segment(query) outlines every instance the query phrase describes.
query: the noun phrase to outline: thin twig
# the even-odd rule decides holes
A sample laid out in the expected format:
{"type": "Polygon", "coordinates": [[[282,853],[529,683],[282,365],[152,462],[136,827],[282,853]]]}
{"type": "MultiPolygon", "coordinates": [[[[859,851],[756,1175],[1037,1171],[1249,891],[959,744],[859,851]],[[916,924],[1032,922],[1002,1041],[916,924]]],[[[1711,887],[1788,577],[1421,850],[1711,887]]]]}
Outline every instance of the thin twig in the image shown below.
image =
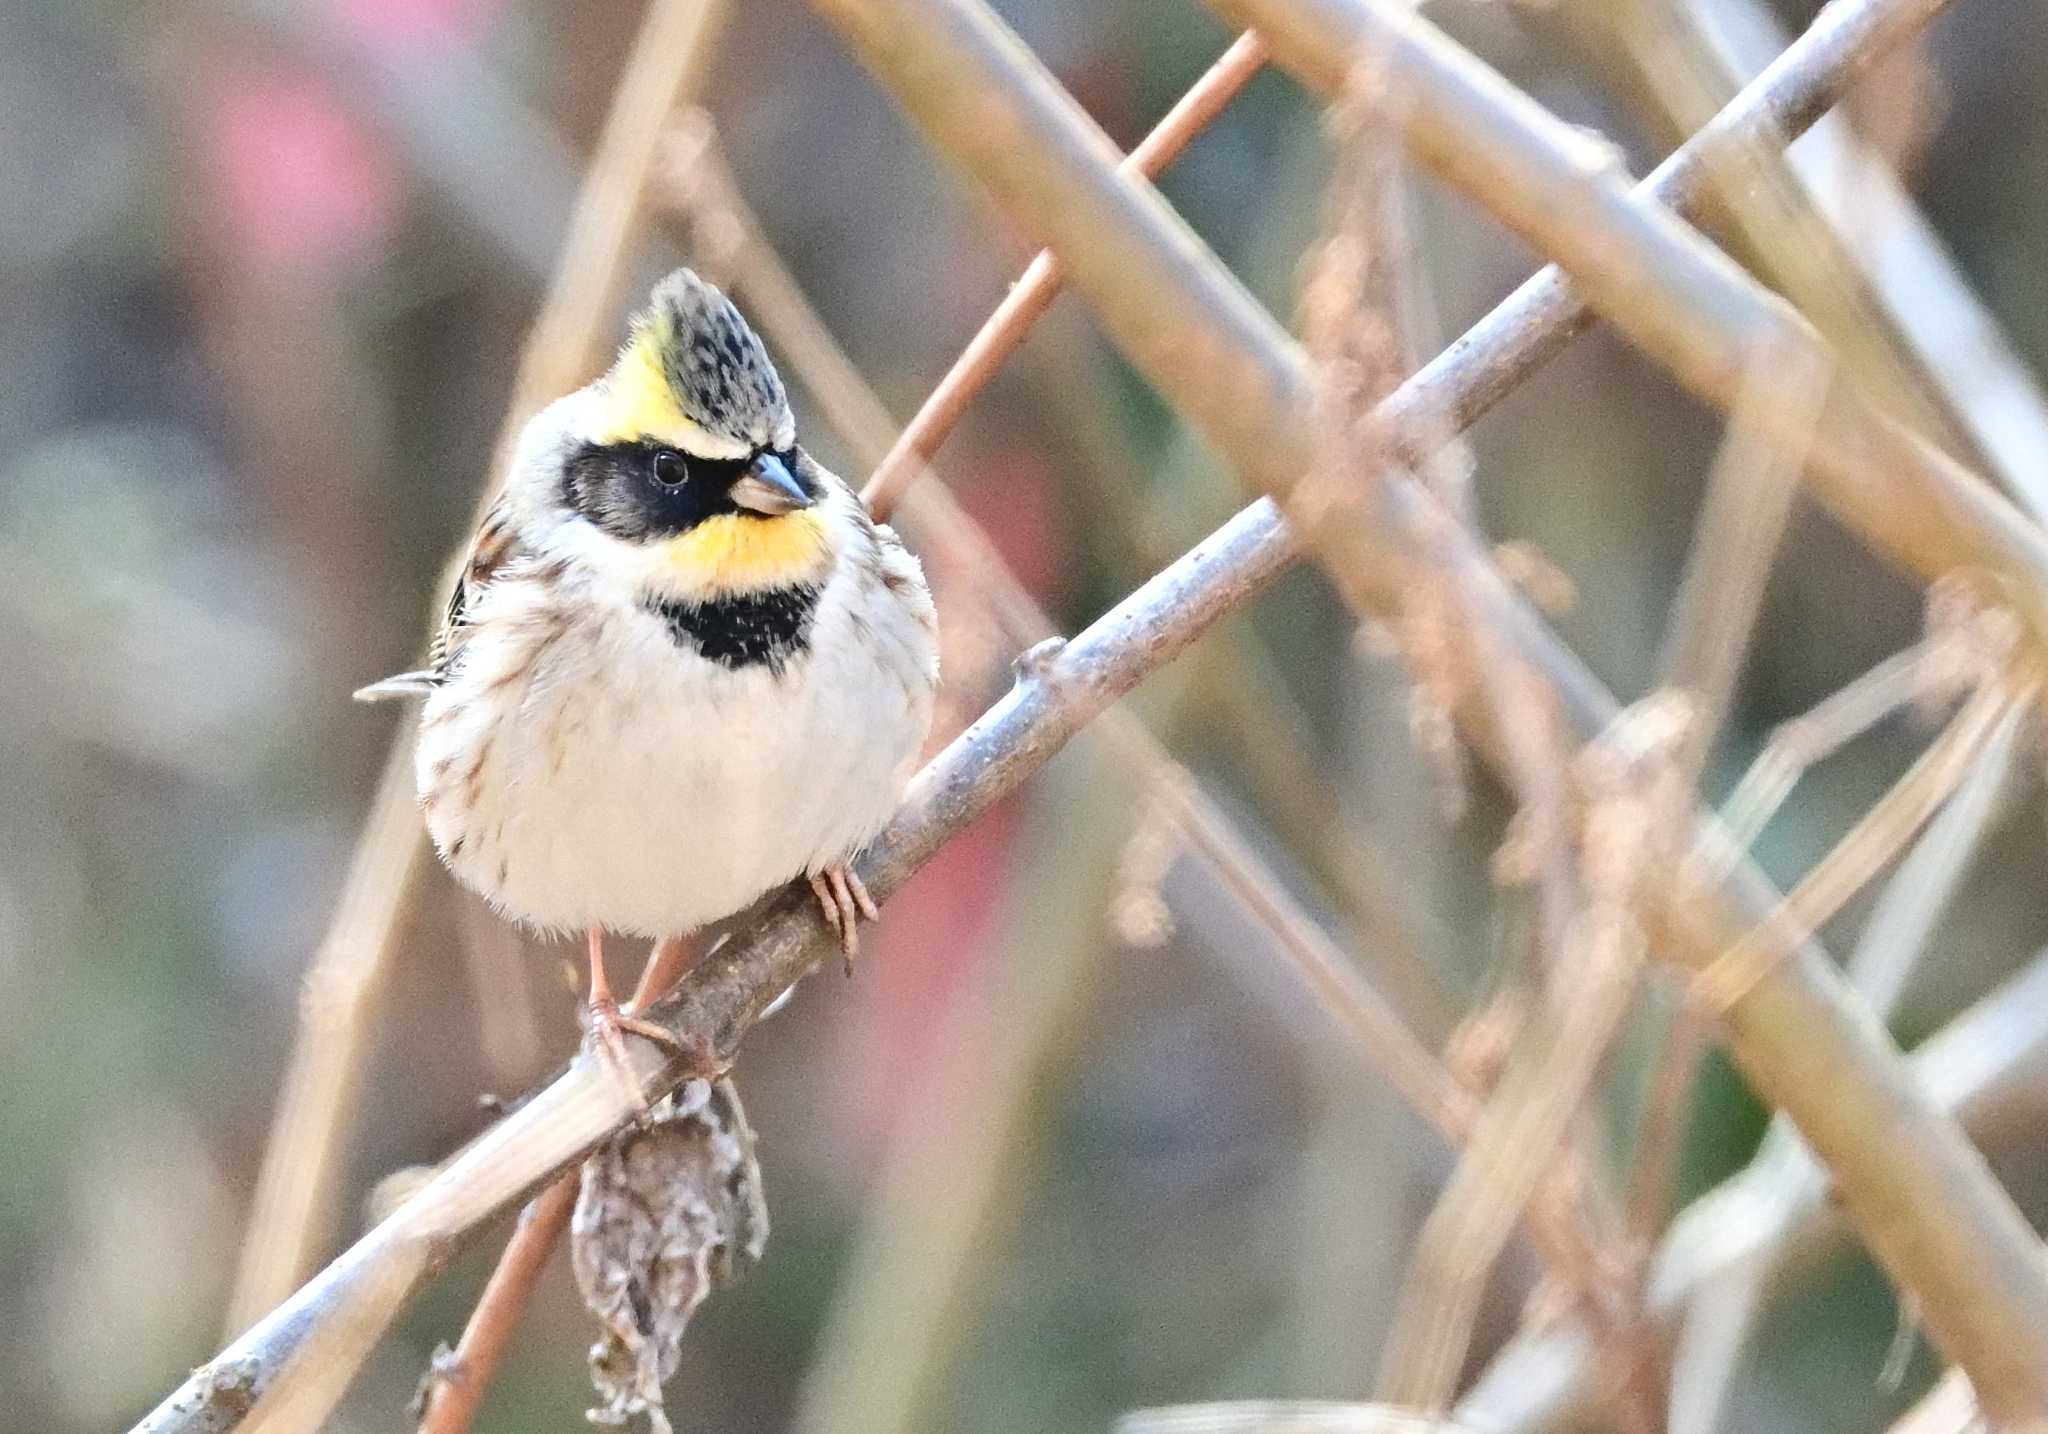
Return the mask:
{"type": "MultiPolygon", "coordinates": [[[[876,466],[862,496],[877,515],[886,518],[904,491],[938,450],[974,396],[1005,365],[1058,294],[1066,278],[1057,256],[1048,248],[1035,257],[876,466]]],[[[1161,174],[1263,67],[1267,50],[1255,32],[1246,30],[1122,161],[1124,171],[1149,179],[1161,174]]]]}
{"type": "Polygon", "coordinates": [[[1915,694],[1927,655],[1927,644],[1919,643],[1887,658],[1818,702],[1812,709],[1777,726],[1723,804],[1721,822],[1735,849],[1751,847],[1804,772],[1905,705],[1915,694]]]}
{"type": "Polygon", "coordinates": [[[485,1394],[555,1248],[568,1228],[578,1192],[578,1179],[573,1172],[560,1177],[522,1211],[453,1351],[435,1358],[422,1393],[419,1434],[458,1434],[471,1428],[485,1394]]]}
{"type": "MultiPolygon", "coordinates": [[[[1828,374],[1794,358],[1767,351],[1755,359],[1714,467],[1657,666],[1659,686],[1683,693],[1691,714],[1680,757],[1680,778],[1693,793],[1729,708],[1795,495],[1806,446],[1788,436],[1809,431],[1826,391],[1828,374]]],[[[1648,1087],[1645,1111],[1624,1183],[1631,1248],[1647,1250],[1665,1218],[1669,1187],[1694,1074],[1706,1047],[1709,1017],[1695,1002],[1682,1002],[1668,1015],[1648,1087]]]]}
{"type": "Polygon", "coordinates": [[[1378,1395],[1392,1403],[1428,1410],[1446,1407],[1467,1352],[1486,1276],[1565,1141],[1635,987],[1633,965],[1614,964],[1579,986],[1573,1001],[1542,1039],[1526,1034],[1473,1134],[1468,1150],[1422,1230],[1407,1285],[1402,1292],[1393,1340],[1384,1354],[1378,1395]]]}
{"type": "Polygon", "coordinates": [[[1709,479],[1705,501],[1657,665],[1659,685],[1684,692],[1691,710],[1684,769],[1689,784],[1695,782],[1728,711],[1798,484],[1807,445],[1797,435],[1809,434],[1827,390],[1828,372],[1813,365],[1811,354],[1766,350],[1755,356],[1709,479]]]}
{"type": "MultiPolygon", "coordinates": [[[[270,1405],[335,1327],[383,1328],[411,1294],[482,1225],[631,1118],[635,1110],[609,1075],[581,1061],[465,1152],[414,1198],[186,1382],[138,1427],[150,1431],[222,1431],[242,1423],[258,1400],[270,1405]]],[[[1298,556],[1301,546],[1272,502],[1261,499],[1124,601],[1041,665],[928,768],[862,869],[871,889],[885,896],[952,834],[1041,765],[1079,726],[1258,592],[1298,556]]],[[[1840,1078],[1826,1094],[1839,1109],[1825,1119],[1802,1111],[1833,1160],[1883,1113],[1905,1145],[1890,1174],[1922,1214],[1966,1232],[2001,1218],[1960,1165],[1969,1159],[1873,1034],[1847,1017],[1816,953],[1735,1014],[1765,1049],[1801,1041],[1840,1078]]],[[[807,892],[790,891],[763,906],[732,942],[697,967],[659,1015],[678,1032],[710,1040],[726,1060],[753,1019],[833,948],[807,892]]],[[[1794,131],[1827,103],[1876,43],[1895,41],[1925,14],[1901,0],[1860,0],[1856,18],[1798,45],[1740,98],[1718,133],[1746,131],[1768,116],[1794,131]]],[[[1561,315],[1553,331],[1533,334],[1490,319],[1389,400],[1388,408],[1410,401],[1461,422],[1476,396],[1495,398],[1553,348],[1573,314],[1569,300],[1554,308],[1561,315]]],[[[1615,705],[1500,584],[1488,614],[1560,689],[1573,722],[1591,731],[1613,716],[1615,705]]],[[[1810,1070],[1759,1082],[1788,1106],[1822,1093],[1810,1070]]],[[[643,1053],[644,1093],[660,1094],[691,1072],[657,1066],[643,1053]]],[[[1394,482],[1386,490],[1396,523],[1420,503],[1394,482]]],[[[1968,1280],[1979,1269],[1965,1234],[1955,1264],[1968,1280]]],[[[330,1409],[338,1384],[294,1404],[330,1409]]],[[[1755,911],[1767,904],[1753,882],[1746,881],[1742,900],[1755,911]]],[[[1141,298],[1157,292],[1140,272],[1141,298]]]]}
{"type": "Polygon", "coordinates": [[[1826,922],[1895,856],[1957,788],[1991,735],[2008,715],[2031,705],[2033,692],[2014,693],[1989,683],[1966,704],[1908,770],[1754,930],[1696,974],[1696,989],[1714,1010],[1727,1007],[1755,984],[1767,964],[1777,961],[1826,922]]]}

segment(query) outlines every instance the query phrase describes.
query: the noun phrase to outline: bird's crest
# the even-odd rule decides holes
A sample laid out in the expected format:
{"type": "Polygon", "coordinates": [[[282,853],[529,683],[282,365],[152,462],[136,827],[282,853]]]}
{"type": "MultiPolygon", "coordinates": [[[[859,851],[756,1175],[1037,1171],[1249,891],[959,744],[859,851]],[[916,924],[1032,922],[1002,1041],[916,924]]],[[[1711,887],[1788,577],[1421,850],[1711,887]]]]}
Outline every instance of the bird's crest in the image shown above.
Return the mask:
{"type": "Polygon", "coordinates": [[[794,440],[793,424],[784,387],[762,343],[731,302],[713,285],[686,268],[677,270],[656,286],[647,308],[634,317],[631,336],[605,380],[606,438],[616,441],[650,440],[669,444],[705,457],[746,457],[760,450],[785,448],[794,440]]]}

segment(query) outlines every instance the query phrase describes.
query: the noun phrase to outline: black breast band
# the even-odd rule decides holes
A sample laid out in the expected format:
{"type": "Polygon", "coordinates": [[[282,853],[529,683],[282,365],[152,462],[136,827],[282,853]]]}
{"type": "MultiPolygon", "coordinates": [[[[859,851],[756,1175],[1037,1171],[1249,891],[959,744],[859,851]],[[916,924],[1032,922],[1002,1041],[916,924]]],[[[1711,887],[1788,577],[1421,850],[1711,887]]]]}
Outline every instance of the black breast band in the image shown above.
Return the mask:
{"type": "Polygon", "coordinates": [[[766,663],[778,675],[791,658],[807,650],[820,587],[811,583],[761,592],[729,595],[702,602],[647,598],[645,608],[663,620],[677,644],[734,670],[766,663]]]}

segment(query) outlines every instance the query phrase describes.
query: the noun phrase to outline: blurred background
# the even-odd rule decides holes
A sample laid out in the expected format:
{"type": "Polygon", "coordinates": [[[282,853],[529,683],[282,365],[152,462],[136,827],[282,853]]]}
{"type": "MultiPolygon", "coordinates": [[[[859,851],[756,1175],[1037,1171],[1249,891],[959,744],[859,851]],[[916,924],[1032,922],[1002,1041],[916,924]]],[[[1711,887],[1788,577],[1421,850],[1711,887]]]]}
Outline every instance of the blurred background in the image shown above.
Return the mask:
{"type": "MultiPolygon", "coordinates": [[[[630,0],[193,0],[176,3],[0,4],[0,1329],[0,1430],[60,1434],[125,1427],[218,1346],[305,981],[401,713],[351,704],[349,692],[418,658],[440,571],[467,533],[514,371],[641,8],[630,0]]],[[[1141,1405],[1250,1396],[1360,1398],[1369,1388],[1403,1270],[1452,1154],[1353,1054],[1328,1014],[1203,869],[1179,857],[1123,771],[1084,741],[949,848],[890,907],[853,980],[820,974],[750,1040],[739,1076],[756,1130],[775,1231],[763,1264],[699,1315],[669,1400],[681,1429],[906,1429],[1075,1434],[1141,1405]]],[[[1507,807],[1482,777],[1457,822],[1410,738],[1402,672],[1361,650],[1328,590],[1299,573],[1141,693],[1136,706],[1348,954],[1437,1047],[1517,979],[1489,862],[1507,807]]],[[[908,417],[1029,256],[1025,241],[937,162],[825,26],[796,0],[754,0],[730,19],[703,91],[743,195],[837,338],[898,418],[908,417]]],[[[1065,300],[974,410],[939,467],[1043,605],[1071,632],[1234,510],[1244,494],[1065,300]]],[[[1533,543],[1577,588],[1561,630],[1624,699],[1647,687],[1722,422],[1598,332],[1532,379],[1474,431],[1475,495],[1492,537],[1533,543]]],[[[329,1249],[362,1230],[388,1177],[442,1158],[572,1051],[577,994],[558,950],[519,941],[429,866],[410,901],[375,1014],[329,1249]]],[[[2030,0],[1964,0],[1886,80],[1867,128],[2024,364],[2048,361],[2048,108],[2037,100],[2048,13],[2030,0]]],[[[1721,796],[1770,730],[1919,635],[1921,596],[1825,519],[1799,507],[1707,789],[1721,796]]],[[[1727,1427],[1867,1430],[1909,1401],[1935,1369],[1923,1348],[1895,1381],[1882,1377],[1897,1318],[1889,1286],[1852,1245],[1836,1244],[1775,1285],[1736,1382],[1727,1427]]],[[[1284,76],[1263,74],[1160,186],[1262,301],[1291,316],[1331,163],[1316,107],[1284,76]]],[[[1006,0],[998,8],[1121,145],[1130,145],[1230,40],[1188,0],[1006,0]]],[[[1641,174],[1670,140],[1599,0],[1430,6],[1432,16],[1568,119],[1613,136],[1641,174]]],[[[2039,791],[2018,781],[1896,1014],[1914,1041],[2023,966],[2048,939],[2039,791]]],[[[1418,182],[1409,192],[1419,346],[1434,352],[1530,272],[1532,258],[1464,204],[1418,182]]],[[[550,1273],[478,1422],[489,1431],[581,1428],[590,1326],[562,1267],[550,1273]]],[[[1907,713],[1810,773],[1758,849],[1780,883],[1794,879],[1896,778],[1931,728],[1907,713]]],[[[394,1429],[435,1344],[458,1333],[498,1239],[440,1278],[381,1348],[333,1427],[394,1429]]],[[[927,551],[948,629],[945,739],[1002,688],[1009,660],[968,572],[927,551]]],[[[1712,1056],[1681,1141],[1674,1209],[1750,1159],[1766,1115],[1712,1056]]],[[[1540,1268],[1518,1243],[1493,1284],[1477,1355],[1514,1332],[1540,1268]]],[[[1654,1042],[1624,1041],[1610,1085],[1615,1142],[1626,1145],[1654,1042]]],[[[1996,1155],[2029,1212],[2048,1209],[2048,1161],[2022,1128],[1996,1155]]],[[[853,455],[787,363],[807,443],[844,472],[853,455]]],[[[689,246],[675,227],[650,242],[634,292],[689,246]]],[[[1865,900],[1826,932],[1838,953],[1855,944],[1865,900]]],[[[1928,287],[1930,325],[1974,321],[1928,287]]]]}

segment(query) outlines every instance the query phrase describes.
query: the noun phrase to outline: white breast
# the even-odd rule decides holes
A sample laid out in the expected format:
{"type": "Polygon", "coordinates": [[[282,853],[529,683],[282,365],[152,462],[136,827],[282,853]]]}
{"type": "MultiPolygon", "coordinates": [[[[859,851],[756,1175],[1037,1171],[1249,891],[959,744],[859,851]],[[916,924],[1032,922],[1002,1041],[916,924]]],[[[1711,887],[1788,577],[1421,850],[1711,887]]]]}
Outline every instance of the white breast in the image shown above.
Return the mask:
{"type": "Polygon", "coordinates": [[[730,670],[678,645],[659,618],[587,584],[545,589],[529,578],[507,577],[484,590],[456,675],[425,704],[417,757],[419,788],[432,836],[454,873],[508,913],[539,928],[574,932],[594,925],[649,937],[684,933],[739,910],[769,888],[853,854],[877,832],[893,808],[927,732],[937,671],[930,604],[914,559],[892,544],[877,555],[841,561],[818,604],[808,647],[778,674],[763,665],[730,670]]]}

